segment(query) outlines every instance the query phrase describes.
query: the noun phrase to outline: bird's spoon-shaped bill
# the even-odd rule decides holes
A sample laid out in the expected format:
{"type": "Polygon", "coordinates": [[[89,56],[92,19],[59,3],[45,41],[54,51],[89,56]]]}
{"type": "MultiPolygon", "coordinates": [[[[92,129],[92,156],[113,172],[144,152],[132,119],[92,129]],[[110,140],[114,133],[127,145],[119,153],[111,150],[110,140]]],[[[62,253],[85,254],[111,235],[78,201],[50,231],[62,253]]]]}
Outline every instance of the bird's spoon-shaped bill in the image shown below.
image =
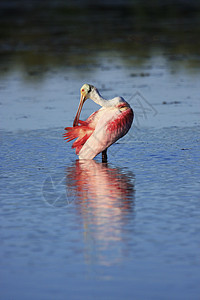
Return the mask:
{"type": "Polygon", "coordinates": [[[77,112],[73,123],[73,127],[77,126],[79,121],[80,115],[84,102],[85,102],[86,98],[85,96],[81,94],[79,106],[77,112]]]}

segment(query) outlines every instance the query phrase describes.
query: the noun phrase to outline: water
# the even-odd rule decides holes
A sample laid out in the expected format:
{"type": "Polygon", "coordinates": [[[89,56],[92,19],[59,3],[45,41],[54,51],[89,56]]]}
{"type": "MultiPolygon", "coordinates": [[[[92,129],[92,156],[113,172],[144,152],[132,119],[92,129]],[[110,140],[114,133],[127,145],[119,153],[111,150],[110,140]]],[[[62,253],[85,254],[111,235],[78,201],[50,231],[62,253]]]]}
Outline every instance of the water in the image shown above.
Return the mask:
{"type": "Polygon", "coordinates": [[[97,161],[85,162],[76,161],[70,150],[67,156],[66,146],[62,144],[59,130],[53,130],[50,134],[45,130],[23,132],[16,134],[4,133],[3,142],[4,165],[1,181],[1,221],[2,225],[1,270],[3,276],[1,280],[1,292],[6,300],[15,297],[24,299],[28,298],[63,299],[66,294],[69,299],[77,299],[81,296],[88,299],[107,297],[111,299],[132,298],[154,298],[197,299],[199,288],[199,219],[200,215],[199,188],[199,167],[198,128],[172,128],[163,129],[142,129],[139,134],[128,143],[116,144],[109,152],[111,162],[106,166],[97,161]]]}
{"type": "MultiPolygon", "coordinates": [[[[141,46],[148,36],[145,28],[134,33],[137,43],[131,39],[131,49],[128,37],[133,36],[131,24],[131,13],[127,14],[128,22],[121,27],[117,16],[125,15],[126,10],[116,9],[109,13],[112,22],[122,30],[118,37],[109,20],[105,22],[107,30],[104,42],[106,46],[99,49],[97,39],[93,43],[89,33],[85,35],[86,41],[80,49],[82,38],[79,31],[74,29],[74,34],[67,35],[71,46],[65,46],[62,38],[68,25],[75,29],[80,16],[75,10],[72,20],[67,22],[52,44],[39,43],[38,24],[34,24],[28,41],[24,40],[29,23],[24,14],[12,19],[20,26],[16,31],[22,39],[14,52],[10,47],[15,39],[13,34],[7,40],[6,55],[9,59],[6,67],[1,47],[0,80],[1,134],[0,181],[1,247],[0,251],[1,299],[171,299],[199,299],[200,287],[200,261],[199,256],[200,234],[200,221],[199,112],[199,83],[200,77],[198,45],[190,46],[190,35],[196,36],[200,29],[190,20],[190,28],[196,29],[185,33],[184,40],[176,31],[171,35],[172,24],[165,19],[159,33],[151,29],[157,39],[148,43],[144,53],[141,46]],[[107,99],[120,94],[131,104],[135,112],[134,125],[126,136],[108,149],[108,164],[102,164],[100,156],[92,161],[78,161],[73,149],[62,140],[63,128],[72,124],[79,101],[79,89],[86,82],[94,84],[107,99]],[[80,51],[88,48],[92,56],[79,59],[80,51]],[[34,61],[34,45],[37,49],[36,57],[44,59],[34,61]],[[48,50],[45,56],[44,45],[48,50]],[[165,33],[165,26],[170,30],[165,33]],[[60,57],[55,61],[59,52],[60,57]],[[35,35],[35,40],[30,39],[35,35]]],[[[81,114],[81,120],[99,108],[88,99],[81,114]]],[[[99,10],[95,28],[99,28],[99,35],[103,38],[103,31],[99,24],[103,11],[99,10]]],[[[47,23],[41,32],[45,36],[55,28],[47,23]]],[[[146,24],[145,9],[135,24],[146,24]]],[[[85,32],[88,27],[84,17],[81,17],[85,32]]],[[[38,11],[46,16],[52,12],[51,7],[46,13],[38,11]]],[[[70,15],[67,9],[61,16],[70,15]]],[[[91,17],[94,7],[86,15],[91,17]]],[[[1,46],[6,42],[3,34],[1,46]]]]}

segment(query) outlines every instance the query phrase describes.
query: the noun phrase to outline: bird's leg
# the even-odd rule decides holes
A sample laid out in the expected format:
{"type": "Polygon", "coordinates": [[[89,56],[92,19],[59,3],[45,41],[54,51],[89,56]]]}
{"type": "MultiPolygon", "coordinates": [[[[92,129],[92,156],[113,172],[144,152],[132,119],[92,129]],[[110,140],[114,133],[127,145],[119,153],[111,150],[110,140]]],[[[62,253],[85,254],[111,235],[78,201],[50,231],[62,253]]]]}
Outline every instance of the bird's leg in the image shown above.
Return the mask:
{"type": "Polygon", "coordinates": [[[102,163],[107,163],[107,149],[104,149],[106,150],[102,151],[102,163]]]}

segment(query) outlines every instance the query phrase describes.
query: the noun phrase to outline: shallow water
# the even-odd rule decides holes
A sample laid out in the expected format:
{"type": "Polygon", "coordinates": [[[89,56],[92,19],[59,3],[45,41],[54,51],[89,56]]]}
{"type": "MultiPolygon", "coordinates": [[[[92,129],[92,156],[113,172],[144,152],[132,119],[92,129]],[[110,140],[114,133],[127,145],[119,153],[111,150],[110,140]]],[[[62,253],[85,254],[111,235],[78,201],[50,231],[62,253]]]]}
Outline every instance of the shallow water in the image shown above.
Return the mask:
{"type": "MultiPolygon", "coordinates": [[[[26,18],[26,12],[31,12],[31,5],[24,8],[25,12],[10,18],[10,24],[17,24],[17,40],[7,27],[1,27],[0,66],[1,149],[0,200],[1,228],[0,267],[1,273],[0,294],[2,299],[173,299],[198,299],[200,291],[200,261],[199,256],[200,234],[200,198],[199,135],[200,93],[199,42],[191,43],[199,33],[198,18],[173,18],[160,20],[157,25],[152,21],[148,30],[148,9],[132,20],[134,13],[122,7],[108,10],[111,19],[105,19],[105,27],[101,28],[100,23],[104,10],[100,7],[94,27],[87,31],[90,27],[86,19],[93,16],[95,6],[84,10],[85,15],[80,18],[80,9],[60,12],[56,17],[60,21],[55,28],[48,20],[40,33],[37,22],[38,12],[47,20],[55,9],[52,1],[49,11],[34,10],[35,15],[32,19],[26,18]],[[79,101],[79,89],[86,82],[94,84],[107,99],[120,94],[130,103],[135,112],[134,124],[127,135],[108,149],[108,164],[102,164],[100,156],[91,161],[78,161],[71,144],[66,144],[62,136],[65,127],[72,124],[79,101]],[[90,33],[96,29],[103,42],[93,41],[90,33]],[[84,25],[85,41],[79,31],[79,24],[84,25]],[[128,21],[121,27],[120,19],[125,15],[128,21]],[[186,29],[180,35],[178,28],[174,24],[186,29]],[[71,14],[71,21],[61,19],[71,14]],[[6,38],[5,29],[11,34],[6,38]],[[49,39],[52,29],[55,35],[49,39]],[[117,35],[116,26],[121,30],[117,35]],[[47,38],[40,40],[41,35],[47,38]],[[146,41],[145,49],[141,48],[146,41]]],[[[99,107],[89,100],[85,103],[81,116],[83,120],[99,107]]],[[[59,10],[63,1],[57,1],[55,11],[59,10]]],[[[5,16],[0,23],[8,22],[5,16]]]]}
{"type": "Polygon", "coordinates": [[[1,292],[5,299],[14,298],[28,299],[42,298],[47,299],[62,298],[77,299],[81,297],[91,299],[95,298],[100,299],[105,296],[109,299],[135,298],[192,299],[197,299],[199,290],[199,223],[200,213],[199,190],[199,154],[198,127],[179,128],[173,127],[162,129],[141,129],[140,134],[126,142],[115,144],[109,151],[110,163],[103,165],[98,161],[76,161],[72,151],[66,151],[66,145],[61,142],[60,129],[51,130],[51,134],[46,130],[29,131],[17,133],[3,133],[2,153],[4,158],[1,180],[1,221],[2,225],[1,236],[2,243],[1,252],[1,271],[3,275],[1,282],[1,292]]]}

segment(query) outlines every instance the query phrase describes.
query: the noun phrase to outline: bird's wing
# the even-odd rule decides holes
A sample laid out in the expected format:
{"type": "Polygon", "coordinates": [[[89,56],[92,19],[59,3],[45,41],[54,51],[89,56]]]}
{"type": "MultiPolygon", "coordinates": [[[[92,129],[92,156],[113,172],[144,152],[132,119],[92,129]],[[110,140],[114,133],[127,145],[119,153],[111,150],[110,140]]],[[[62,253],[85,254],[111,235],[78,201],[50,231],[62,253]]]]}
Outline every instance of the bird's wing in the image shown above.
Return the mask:
{"type": "Polygon", "coordinates": [[[98,154],[107,148],[127,133],[132,123],[133,117],[133,113],[131,108],[127,108],[127,109],[122,111],[118,108],[110,107],[112,108],[107,108],[99,110],[98,122],[97,123],[94,131],[85,143],[81,149],[79,153],[79,159],[92,159],[98,154]]]}
{"type": "Polygon", "coordinates": [[[72,148],[75,148],[76,150],[76,154],[78,155],[80,150],[87,140],[91,135],[93,133],[94,129],[89,126],[87,122],[79,120],[80,125],[72,127],[65,127],[66,133],[63,135],[66,141],[69,142],[76,138],[78,139],[73,143],[72,148]]]}

